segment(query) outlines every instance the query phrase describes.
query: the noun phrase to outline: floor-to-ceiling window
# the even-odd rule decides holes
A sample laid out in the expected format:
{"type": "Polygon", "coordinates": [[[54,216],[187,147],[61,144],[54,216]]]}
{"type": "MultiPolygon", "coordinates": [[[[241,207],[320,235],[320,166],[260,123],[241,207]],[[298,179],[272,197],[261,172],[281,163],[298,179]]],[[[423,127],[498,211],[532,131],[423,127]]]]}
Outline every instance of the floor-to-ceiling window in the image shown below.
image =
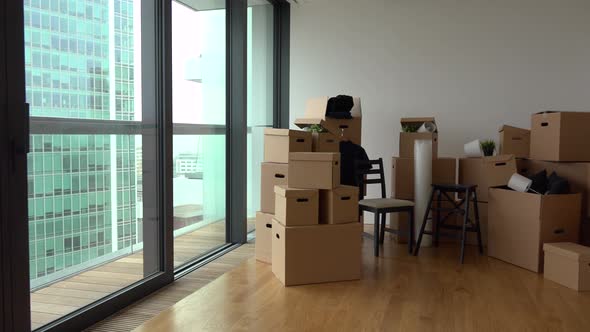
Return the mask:
{"type": "Polygon", "coordinates": [[[273,104],[274,92],[273,87],[274,59],[274,26],[273,7],[268,1],[249,1],[247,21],[248,31],[247,37],[248,41],[247,46],[248,66],[247,70],[248,96],[247,120],[248,124],[248,216],[248,231],[255,229],[252,220],[260,209],[260,194],[261,168],[264,152],[264,128],[273,126],[273,104]]]}
{"type": "Polygon", "coordinates": [[[172,28],[173,112],[174,134],[173,138],[174,196],[174,230],[175,240],[174,262],[177,267],[226,243],[226,146],[226,10],[216,2],[206,1],[173,1],[172,6],[172,28]]]}
{"type": "MultiPolygon", "coordinates": [[[[157,272],[158,265],[144,262],[158,257],[144,257],[144,202],[145,195],[157,195],[153,188],[144,188],[143,169],[154,167],[155,145],[144,147],[142,137],[155,135],[155,126],[142,126],[142,117],[152,118],[153,107],[142,108],[141,1],[125,0],[24,0],[24,21],[26,96],[30,107],[31,123],[30,150],[28,156],[29,274],[31,290],[31,315],[33,328],[41,326],[157,272]]],[[[156,215],[157,206],[152,206],[150,213],[156,215]]],[[[153,234],[146,234],[145,238],[153,241],[153,234]]],[[[158,223],[152,216],[149,222],[158,223]]]]}

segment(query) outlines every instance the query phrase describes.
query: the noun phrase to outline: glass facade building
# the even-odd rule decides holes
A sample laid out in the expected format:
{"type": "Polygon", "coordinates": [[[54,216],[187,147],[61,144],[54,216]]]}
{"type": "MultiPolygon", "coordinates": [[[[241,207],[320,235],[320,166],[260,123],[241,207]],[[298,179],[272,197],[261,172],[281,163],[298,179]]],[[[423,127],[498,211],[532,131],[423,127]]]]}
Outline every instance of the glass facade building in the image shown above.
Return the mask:
{"type": "MultiPolygon", "coordinates": [[[[138,241],[137,193],[138,171],[136,152],[141,144],[134,135],[79,135],[37,134],[31,136],[28,158],[30,276],[32,288],[108,259],[121,250],[130,251],[138,241]]],[[[134,46],[138,37],[134,33],[134,9],[133,0],[24,0],[25,38],[26,91],[32,117],[62,118],[88,120],[137,120],[138,114],[135,104],[136,75],[134,46]]]]}

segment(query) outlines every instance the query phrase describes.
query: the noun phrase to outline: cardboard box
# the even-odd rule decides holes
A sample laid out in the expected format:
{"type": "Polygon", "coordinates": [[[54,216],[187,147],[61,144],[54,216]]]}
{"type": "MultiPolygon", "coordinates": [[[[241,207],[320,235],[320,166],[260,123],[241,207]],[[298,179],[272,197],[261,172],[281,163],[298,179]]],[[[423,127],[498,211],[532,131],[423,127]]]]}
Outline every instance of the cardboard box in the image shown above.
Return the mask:
{"type": "Polygon", "coordinates": [[[535,160],[556,161],[590,161],[590,113],[584,112],[543,112],[532,115],[531,137],[530,158],[535,160]]]}
{"type": "Polygon", "coordinates": [[[555,171],[560,176],[568,180],[571,192],[581,193],[583,197],[582,206],[582,216],[590,216],[590,163],[573,163],[551,162],[532,160],[521,160],[519,163],[519,172],[524,175],[530,176],[542,171],[542,170],[546,170],[548,175],[555,171]]]}
{"type": "Polygon", "coordinates": [[[272,249],[272,271],[281,282],[286,286],[360,279],[361,265],[361,239],[362,229],[361,224],[357,222],[345,224],[292,227],[286,227],[274,219],[273,224],[272,249]]]}
{"type": "Polygon", "coordinates": [[[526,129],[523,129],[506,125],[503,125],[499,131],[499,154],[505,155],[512,154],[517,158],[529,158],[530,146],[530,130],[526,129]]]}
{"type": "Polygon", "coordinates": [[[579,237],[581,202],[581,194],[557,195],[542,195],[518,192],[505,188],[490,188],[489,193],[488,218],[488,255],[527,269],[536,272],[541,272],[543,268],[543,256],[542,247],[543,243],[560,242],[577,242],[579,237]]]}
{"type": "MultiPolygon", "coordinates": [[[[404,132],[400,132],[399,153],[401,158],[414,158],[414,142],[417,140],[432,140],[432,149],[433,147],[432,155],[433,159],[438,159],[438,130],[432,133],[428,132],[421,133],[417,132],[404,132]]],[[[400,122],[402,126],[407,125],[420,125],[425,122],[430,122],[435,123],[434,117],[422,117],[418,118],[402,118],[400,122]]]]}
{"type": "Polygon", "coordinates": [[[544,253],[544,275],[545,279],[551,280],[572,289],[580,291],[590,291],[590,247],[586,247],[575,243],[566,242],[564,243],[547,243],[543,245],[544,253]]]}
{"type": "Polygon", "coordinates": [[[271,163],[263,162],[261,165],[261,211],[265,213],[275,214],[275,194],[274,189],[275,185],[286,185],[288,181],[288,164],[284,163],[271,163]]]}
{"type": "Polygon", "coordinates": [[[314,125],[320,125],[329,132],[335,135],[338,139],[350,140],[354,143],[361,145],[362,117],[361,103],[359,97],[353,97],[354,105],[351,111],[352,119],[337,119],[326,117],[326,111],[329,98],[330,97],[324,96],[322,97],[314,98],[307,100],[304,116],[303,118],[296,119],[294,123],[301,128],[305,128],[314,125]]]}
{"type": "Polygon", "coordinates": [[[317,189],[303,189],[291,188],[284,185],[280,186],[275,186],[275,219],[277,220],[286,226],[296,226],[317,225],[318,223],[319,207],[319,194],[317,189]]]}
{"type": "Polygon", "coordinates": [[[358,222],[359,218],[359,209],[358,204],[359,192],[359,188],[354,186],[346,186],[342,185],[330,190],[320,190],[320,223],[325,224],[340,224],[354,222],[358,222]]]}
{"type": "Polygon", "coordinates": [[[337,153],[340,152],[340,141],[334,134],[327,132],[317,133],[319,132],[312,132],[312,152],[333,152],[337,153]]]}
{"type": "MultiPolygon", "coordinates": [[[[406,158],[392,157],[392,197],[399,199],[414,200],[414,159],[406,158]]],[[[433,160],[432,177],[433,183],[446,184],[456,184],[456,176],[457,160],[454,158],[439,158],[433,160]]]]}
{"type": "Polygon", "coordinates": [[[256,217],[256,229],[255,254],[256,260],[266,263],[272,263],[272,223],[273,215],[271,214],[261,212],[257,212],[256,217]]]}
{"type": "Polygon", "coordinates": [[[294,188],[321,189],[332,189],[340,185],[340,153],[291,153],[288,167],[289,171],[288,186],[294,188]]]}
{"type": "Polygon", "coordinates": [[[285,129],[266,128],[264,134],[264,162],[287,163],[288,161],[290,152],[312,152],[312,136],[311,132],[285,129]]]}
{"type": "Polygon", "coordinates": [[[501,155],[497,156],[474,158],[459,158],[459,183],[466,184],[477,185],[477,199],[481,202],[488,202],[488,188],[496,186],[500,186],[507,185],[510,178],[517,170],[516,161],[513,155],[501,155]]]}

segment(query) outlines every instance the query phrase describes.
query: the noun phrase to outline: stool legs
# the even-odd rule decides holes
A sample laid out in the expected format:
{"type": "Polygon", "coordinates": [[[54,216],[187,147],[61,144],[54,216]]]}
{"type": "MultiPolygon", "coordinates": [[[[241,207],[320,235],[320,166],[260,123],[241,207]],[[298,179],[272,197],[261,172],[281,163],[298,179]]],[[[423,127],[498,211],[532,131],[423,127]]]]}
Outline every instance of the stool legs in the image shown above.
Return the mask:
{"type": "Polygon", "coordinates": [[[437,208],[433,216],[434,217],[433,222],[434,239],[433,244],[434,247],[438,247],[439,245],[440,231],[439,223],[440,225],[441,217],[440,211],[441,205],[441,193],[439,190],[437,197],[437,204],[436,208],[437,208]]]}
{"type": "Polygon", "coordinates": [[[414,212],[413,208],[408,211],[409,218],[409,222],[408,241],[408,246],[409,254],[412,254],[413,250],[414,234],[414,212]]]}
{"type": "Polygon", "coordinates": [[[416,245],[415,252],[414,250],[414,255],[417,256],[418,255],[421,244],[422,238],[425,230],[426,224],[428,220],[428,216],[432,206],[432,201],[434,197],[435,192],[434,188],[431,193],[428,205],[424,215],[420,231],[416,245]]]}
{"type": "Polygon", "coordinates": [[[479,213],[477,201],[477,195],[475,191],[473,194],[474,213],[475,221],[474,219],[476,230],[478,243],[479,251],[480,254],[483,254],[483,245],[481,237],[481,233],[479,213]]]}
{"type": "Polygon", "coordinates": [[[461,248],[460,263],[463,264],[464,260],[464,255],[466,240],[466,231],[467,225],[469,218],[469,214],[470,200],[471,194],[470,190],[466,190],[465,204],[465,214],[464,214],[461,237],[461,248]]]}
{"type": "Polygon", "coordinates": [[[378,213],[374,213],[374,256],[377,257],[379,256],[379,251],[380,233],[379,227],[380,221],[380,214],[378,213]]]}

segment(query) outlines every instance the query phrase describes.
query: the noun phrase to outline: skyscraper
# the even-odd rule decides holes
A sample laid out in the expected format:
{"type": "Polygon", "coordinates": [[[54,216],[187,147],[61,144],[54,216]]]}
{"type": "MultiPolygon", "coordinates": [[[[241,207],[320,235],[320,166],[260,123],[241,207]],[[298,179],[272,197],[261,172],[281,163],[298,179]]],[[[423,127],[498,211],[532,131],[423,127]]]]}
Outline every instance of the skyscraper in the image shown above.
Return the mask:
{"type": "MultiPolygon", "coordinates": [[[[69,135],[67,127],[62,134],[31,134],[31,148],[28,159],[30,274],[32,288],[100,262],[112,258],[137,243],[136,190],[136,137],[131,135],[69,135]]],[[[25,0],[26,91],[32,117],[53,117],[86,120],[135,120],[134,9],[133,0],[25,0]]]]}

